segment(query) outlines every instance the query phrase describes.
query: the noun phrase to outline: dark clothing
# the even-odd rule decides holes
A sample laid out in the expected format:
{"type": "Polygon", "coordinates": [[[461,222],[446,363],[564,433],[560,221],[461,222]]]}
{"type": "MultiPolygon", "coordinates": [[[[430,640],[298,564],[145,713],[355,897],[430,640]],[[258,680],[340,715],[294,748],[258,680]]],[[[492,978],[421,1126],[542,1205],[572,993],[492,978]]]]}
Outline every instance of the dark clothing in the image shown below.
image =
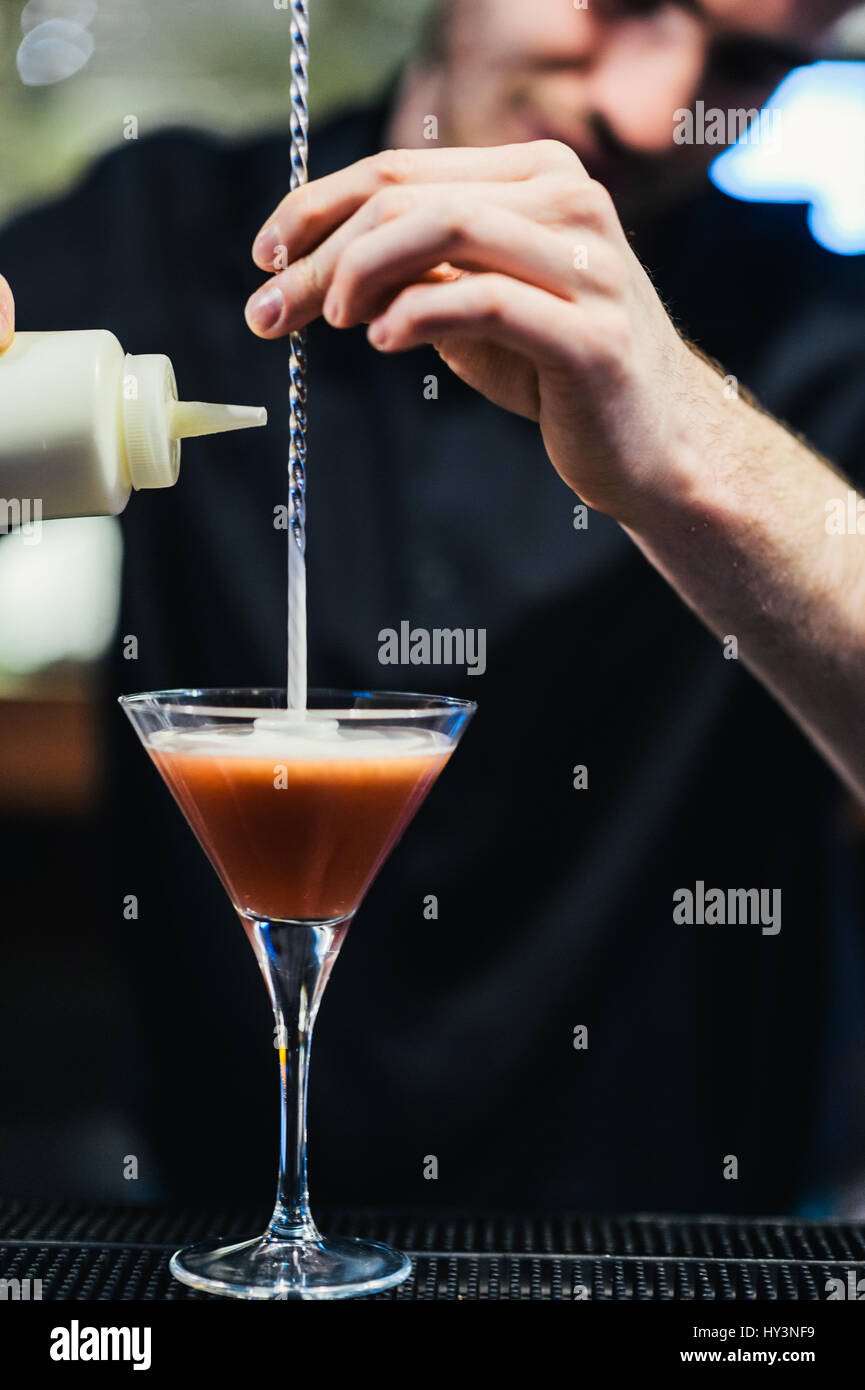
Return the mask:
{"type": "MultiPolygon", "coordinates": [[[[491,405],[453,378],[431,349],[391,358],[370,351],[362,329],[339,334],[318,321],[310,330],[309,596],[311,684],[428,690],[477,699],[480,710],[455,758],[367,897],[332,978],[316,1030],[310,1108],[312,1195],[320,1202],[736,1211],[804,1209],[865,1157],[865,924],[856,845],[845,829],[839,784],[775,702],[689,611],[611,519],[592,514],[586,531],[573,528],[575,499],[548,464],[536,427],[491,405]],[[405,620],[421,628],[486,628],[487,671],[380,666],[378,633],[405,620]],[[700,880],[708,886],[782,889],[782,930],[675,925],[672,893],[700,880]],[[423,1179],[425,1156],[439,1157],[438,1181],[423,1179]],[[725,1155],[738,1156],[739,1180],[724,1180],[725,1155]],[[438,921],[424,920],[424,898],[438,895],[438,921]],[[575,765],[588,766],[588,789],[573,788],[575,765]],[[588,1026],[588,1049],[574,1048],[577,1025],[588,1026]],[[439,378],[438,400],[425,399],[428,375],[439,378]]],[[[288,187],[287,136],[229,145],[199,134],[171,133],[117,150],[62,202],[22,218],[0,236],[0,259],[26,329],[110,327],[129,351],[169,353],[183,397],[267,405],[269,428],[187,445],[175,491],[135,495],[125,515],[124,610],[109,690],[285,683],[286,533],[272,524],[287,490],[288,344],[256,341],[243,324],[242,304],[261,278],[249,259],[253,235],[288,187]],[[124,635],[138,637],[138,660],[121,659],[124,635]]],[[[93,852],[107,934],[119,937],[141,1003],[128,1032],[130,1109],[146,1127],[166,1192],[269,1190],[278,1084],[266,997],[249,948],[215,877],[119,711],[111,707],[113,886],[93,852]],[[139,923],[122,920],[121,895],[139,895],[139,923]]],[[[809,239],[803,209],[735,204],[710,187],[638,249],[683,330],[838,463],[861,476],[865,431],[864,261],[828,256],[809,239]]],[[[377,149],[383,111],[355,112],[313,133],[313,177],[377,149]]]]}

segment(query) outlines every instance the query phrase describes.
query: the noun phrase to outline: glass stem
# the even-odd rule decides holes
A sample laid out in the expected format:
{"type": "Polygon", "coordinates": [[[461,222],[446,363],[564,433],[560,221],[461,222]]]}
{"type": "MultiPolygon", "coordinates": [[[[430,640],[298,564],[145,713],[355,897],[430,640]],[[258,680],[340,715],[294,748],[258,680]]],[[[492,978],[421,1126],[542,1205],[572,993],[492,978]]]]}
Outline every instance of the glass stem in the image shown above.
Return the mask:
{"type": "Polygon", "coordinates": [[[309,1207],[307,1171],[307,1093],[311,1038],[319,1004],[351,918],[316,924],[256,919],[242,916],[270,994],[276,1023],[275,1044],[279,1049],[281,1089],[281,1130],[279,1175],[276,1201],[268,1232],[272,1238],[282,1240],[307,1240],[319,1238],[309,1207]]]}

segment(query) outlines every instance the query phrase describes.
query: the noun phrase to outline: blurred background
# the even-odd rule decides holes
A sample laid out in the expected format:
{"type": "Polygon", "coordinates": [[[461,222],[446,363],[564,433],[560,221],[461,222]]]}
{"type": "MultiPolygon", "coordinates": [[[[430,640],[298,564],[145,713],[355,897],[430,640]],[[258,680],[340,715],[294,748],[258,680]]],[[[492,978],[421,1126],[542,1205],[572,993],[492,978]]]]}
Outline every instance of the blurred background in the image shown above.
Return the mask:
{"type": "MultiPolygon", "coordinates": [[[[0,224],[70,185],[99,154],[122,141],[127,120],[135,118],[138,139],[168,125],[191,125],[229,134],[287,124],[290,75],[290,14],[282,0],[188,0],[180,7],[163,0],[41,0],[0,0],[0,224]]],[[[34,687],[71,697],[108,639],[115,619],[119,545],[112,522],[49,523],[38,546],[26,547],[18,536],[0,542],[0,696],[29,695],[34,687]]],[[[353,0],[349,7],[334,0],[312,0],[314,39],[310,104],[316,120],[380,88],[412,47],[430,9],[430,0],[353,0]]],[[[28,778],[10,770],[3,795],[16,801],[27,795],[28,778]]],[[[27,322],[27,303],[19,305],[19,328],[50,328],[27,322]]]]}
{"type": "MultiPolygon", "coordinates": [[[[57,1195],[131,1194],[104,1155],[135,1144],[103,1049],[127,1003],[83,911],[53,920],[38,913],[37,886],[14,871],[17,864],[33,864],[35,842],[65,890],[59,901],[87,903],[85,868],[93,859],[102,752],[95,708],[102,659],[116,625],[121,555],[119,529],[110,519],[46,523],[38,546],[19,535],[0,536],[0,822],[5,907],[0,991],[0,1037],[4,1107],[0,1117],[0,1191],[42,1191],[48,1153],[57,1195]]],[[[227,133],[287,123],[290,64],[290,13],[280,0],[101,0],[0,0],[0,223],[71,184],[97,155],[124,139],[124,123],[134,118],[139,139],[168,124],[189,124],[227,133]]],[[[722,155],[711,176],[731,196],[814,202],[811,228],[832,255],[865,252],[865,178],[849,178],[865,152],[865,63],[851,62],[797,70],[778,99],[790,122],[783,165],[765,165],[764,151],[744,146],[722,155]]],[[[312,110],[314,120],[381,87],[414,45],[431,6],[428,0],[312,0],[312,110]]],[[[841,43],[849,55],[865,56],[865,6],[846,23],[841,43]]],[[[49,329],[27,320],[27,303],[19,303],[19,328],[49,329]]],[[[143,1181],[133,1195],[149,1195],[143,1181]]]]}
{"type": "MultiPolygon", "coordinates": [[[[0,1117],[0,1191],[44,1194],[46,1169],[52,1171],[55,1194],[148,1198],[146,1154],[120,1107],[123,1090],[106,1059],[105,1039],[117,1035],[116,1018],[128,1007],[96,922],[88,922],[86,866],[93,863],[103,753],[96,713],[101,661],[116,624],[121,556],[120,527],[111,519],[44,522],[39,545],[16,533],[0,537],[0,842],[3,868],[4,942],[0,984],[0,1047],[3,1101],[0,1117]],[[15,865],[51,864],[52,881],[63,885],[57,915],[36,912],[36,884],[15,865]],[[119,1151],[139,1154],[143,1181],[123,1182],[113,1157],[119,1151]],[[77,909],[63,918],[62,903],[77,909]]],[[[166,125],[192,125],[231,135],[252,128],[287,126],[290,76],[290,13],[269,0],[82,0],[0,0],[0,223],[71,185],[94,158],[123,139],[123,122],[134,116],[140,139],[166,125]]],[[[429,0],[313,0],[311,107],[316,119],[382,86],[411,47],[430,8],[429,0]]],[[[18,301],[19,328],[48,329],[27,319],[27,303],[18,301]]]]}

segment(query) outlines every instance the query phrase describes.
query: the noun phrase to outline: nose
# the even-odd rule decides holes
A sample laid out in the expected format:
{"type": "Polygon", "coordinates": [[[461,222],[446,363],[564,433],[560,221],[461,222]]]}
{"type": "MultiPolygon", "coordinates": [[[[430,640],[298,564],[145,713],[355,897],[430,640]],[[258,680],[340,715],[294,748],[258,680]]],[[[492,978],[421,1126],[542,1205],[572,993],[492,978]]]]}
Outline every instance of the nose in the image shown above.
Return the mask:
{"type": "Polygon", "coordinates": [[[698,24],[686,24],[663,36],[652,32],[650,26],[634,24],[620,29],[597,57],[588,93],[592,107],[621,144],[635,153],[648,156],[664,154],[674,147],[675,112],[692,106],[698,95],[708,56],[705,38],[698,24]]]}

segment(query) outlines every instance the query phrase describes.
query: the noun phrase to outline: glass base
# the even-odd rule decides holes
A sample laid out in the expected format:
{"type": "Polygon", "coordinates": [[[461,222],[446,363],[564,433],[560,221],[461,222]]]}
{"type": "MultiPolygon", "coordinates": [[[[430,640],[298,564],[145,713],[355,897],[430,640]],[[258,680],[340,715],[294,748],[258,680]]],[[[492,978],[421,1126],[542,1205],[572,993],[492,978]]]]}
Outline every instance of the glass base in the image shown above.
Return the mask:
{"type": "Polygon", "coordinates": [[[207,1242],[180,1249],[170,1260],[171,1273],[182,1282],[201,1291],[235,1298],[269,1300],[349,1298],[377,1293],[401,1283],[411,1273],[411,1261],[402,1253],[382,1244],[351,1238],[300,1240],[281,1240],[270,1235],[231,1245],[207,1242]]]}

